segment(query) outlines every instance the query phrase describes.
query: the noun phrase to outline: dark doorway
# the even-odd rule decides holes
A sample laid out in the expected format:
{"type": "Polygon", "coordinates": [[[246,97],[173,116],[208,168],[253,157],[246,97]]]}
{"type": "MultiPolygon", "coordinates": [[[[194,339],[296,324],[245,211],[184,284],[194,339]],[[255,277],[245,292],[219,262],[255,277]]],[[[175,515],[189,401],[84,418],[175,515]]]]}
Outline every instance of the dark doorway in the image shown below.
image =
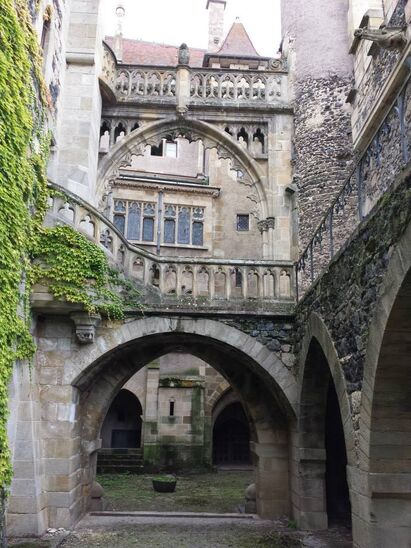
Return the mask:
{"type": "Polygon", "coordinates": [[[103,424],[101,434],[103,448],[137,448],[141,446],[142,408],[140,402],[136,396],[126,389],[122,389],[113,401],[110,407],[103,424]]]}
{"type": "Polygon", "coordinates": [[[338,399],[332,379],[330,374],[330,376],[326,407],[325,432],[326,464],[326,488],[327,510],[329,525],[342,525],[351,526],[351,509],[346,472],[347,461],[344,434],[338,399]]]}
{"type": "Polygon", "coordinates": [[[240,402],[234,402],[227,406],[223,410],[218,416],[214,425],[213,434],[213,463],[218,465],[227,464],[232,464],[236,465],[243,464],[250,464],[250,432],[248,422],[242,406],[240,402]]]}

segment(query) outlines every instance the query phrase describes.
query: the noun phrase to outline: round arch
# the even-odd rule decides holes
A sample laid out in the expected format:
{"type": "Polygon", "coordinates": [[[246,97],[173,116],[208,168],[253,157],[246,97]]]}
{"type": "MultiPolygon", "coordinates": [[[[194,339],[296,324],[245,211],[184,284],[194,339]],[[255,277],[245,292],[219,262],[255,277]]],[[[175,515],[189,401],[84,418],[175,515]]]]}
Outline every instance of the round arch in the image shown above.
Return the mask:
{"type": "MultiPolygon", "coordinates": [[[[295,421],[295,408],[296,380],[276,355],[249,336],[220,322],[200,319],[196,320],[152,317],[134,321],[124,325],[99,329],[99,334],[93,347],[83,349],[76,356],[77,369],[70,382],[76,388],[78,407],[78,431],[82,441],[82,469],[86,484],[90,485],[94,478],[96,457],[99,446],[99,431],[101,423],[114,397],[129,378],[139,369],[162,355],[177,351],[188,353],[198,357],[219,371],[240,395],[253,425],[251,450],[256,467],[259,514],[266,517],[283,515],[289,512],[290,499],[288,474],[289,450],[289,425],[295,421]]],[[[85,511],[87,502],[83,501],[85,511]]]]}
{"type": "Polygon", "coordinates": [[[360,419],[360,464],[362,479],[357,490],[367,504],[366,509],[354,517],[354,530],[360,538],[366,538],[368,545],[408,545],[411,537],[411,525],[409,517],[411,513],[411,395],[410,372],[411,310],[411,226],[410,224],[394,249],[379,292],[380,297],[371,321],[364,371],[360,419]]]}
{"type": "Polygon", "coordinates": [[[323,529],[328,527],[328,512],[333,512],[332,504],[340,512],[350,515],[348,486],[344,479],[347,471],[355,464],[354,433],[349,399],[345,379],[338,355],[329,332],[321,317],[316,313],[311,313],[306,328],[299,359],[300,363],[298,445],[299,449],[297,478],[300,497],[295,506],[294,511],[301,527],[311,529],[323,529]],[[329,452],[331,443],[327,440],[332,432],[329,421],[334,415],[336,420],[334,432],[336,436],[335,444],[341,444],[340,453],[344,451],[347,460],[337,465],[341,467],[341,474],[328,474],[328,468],[334,465],[333,456],[329,452]],[[326,494],[329,487],[328,479],[334,476],[344,476],[341,484],[335,486],[338,499],[333,500],[326,494]],[[340,422],[341,433],[337,434],[340,422]]]}
{"type": "Polygon", "coordinates": [[[252,158],[248,152],[235,141],[225,132],[210,124],[187,116],[183,118],[174,116],[146,124],[131,133],[119,142],[115,144],[101,162],[97,176],[97,190],[103,188],[104,183],[114,179],[120,168],[130,165],[132,155],[143,155],[147,145],[157,145],[159,138],[170,136],[176,137],[183,136],[190,141],[196,141],[201,140],[206,148],[217,148],[220,157],[232,159],[232,169],[240,171],[244,174],[242,181],[251,186],[255,186],[261,209],[262,219],[270,215],[269,207],[264,183],[266,178],[258,163],[252,158]]]}

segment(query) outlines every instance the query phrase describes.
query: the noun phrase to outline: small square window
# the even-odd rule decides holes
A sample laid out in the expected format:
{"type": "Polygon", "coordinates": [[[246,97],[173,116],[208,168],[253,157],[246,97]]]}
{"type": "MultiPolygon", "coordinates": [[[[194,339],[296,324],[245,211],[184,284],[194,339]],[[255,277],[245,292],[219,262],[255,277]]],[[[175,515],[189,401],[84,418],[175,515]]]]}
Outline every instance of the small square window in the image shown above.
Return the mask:
{"type": "Polygon", "coordinates": [[[249,231],[249,215],[247,214],[238,214],[237,217],[237,231],[249,231]]]}
{"type": "Polygon", "coordinates": [[[173,158],[177,158],[177,143],[175,142],[166,142],[166,157],[173,158]]]}

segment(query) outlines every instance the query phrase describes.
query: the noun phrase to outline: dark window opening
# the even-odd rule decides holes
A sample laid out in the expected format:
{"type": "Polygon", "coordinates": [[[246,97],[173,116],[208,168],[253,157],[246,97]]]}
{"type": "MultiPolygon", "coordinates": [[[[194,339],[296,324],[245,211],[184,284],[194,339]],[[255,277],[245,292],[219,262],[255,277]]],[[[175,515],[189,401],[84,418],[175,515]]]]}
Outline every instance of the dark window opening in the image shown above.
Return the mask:
{"type": "Polygon", "coordinates": [[[247,133],[244,128],[243,126],[240,131],[237,135],[237,140],[241,143],[245,143],[247,146],[249,142],[249,138],[247,133]]]}
{"type": "Polygon", "coordinates": [[[260,128],[258,128],[256,132],[253,136],[253,141],[261,144],[261,153],[264,153],[264,146],[265,138],[260,128]]]}
{"type": "Polygon", "coordinates": [[[237,231],[249,231],[249,215],[247,214],[238,214],[237,217],[237,231]]]}
{"type": "Polygon", "coordinates": [[[120,122],[116,127],[114,133],[114,141],[117,142],[118,137],[123,138],[126,134],[126,127],[120,122]]]}
{"type": "Polygon", "coordinates": [[[241,288],[242,286],[242,274],[240,270],[238,269],[236,269],[235,272],[235,286],[241,288]]]}
{"type": "Polygon", "coordinates": [[[163,155],[163,141],[161,141],[161,142],[158,146],[152,145],[151,148],[151,156],[157,156],[162,157],[163,155]]]}
{"type": "Polygon", "coordinates": [[[174,401],[170,401],[169,404],[169,416],[174,416],[175,412],[175,403],[174,401]]]}

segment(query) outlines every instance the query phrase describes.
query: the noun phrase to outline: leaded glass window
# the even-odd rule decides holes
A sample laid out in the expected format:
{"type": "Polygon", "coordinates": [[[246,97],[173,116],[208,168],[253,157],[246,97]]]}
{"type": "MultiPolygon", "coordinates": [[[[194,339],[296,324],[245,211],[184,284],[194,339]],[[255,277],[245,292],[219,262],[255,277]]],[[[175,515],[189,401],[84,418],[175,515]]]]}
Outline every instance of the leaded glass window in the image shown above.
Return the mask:
{"type": "Polygon", "coordinates": [[[131,240],[139,240],[140,238],[141,211],[141,205],[135,202],[131,202],[128,206],[128,215],[127,234],[127,238],[131,240]]]}
{"type": "Polygon", "coordinates": [[[144,206],[143,232],[142,239],[144,241],[150,241],[148,242],[154,241],[154,228],[155,222],[154,218],[155,214],[155,205],[151,203],[145,203],[144,206]]]}
{"type": "Polygon", "coordinates": [[[125,231],[125,215],[118,214],[114,214],[113,221],[114,224],[119,231],[120,233],[124,235],[125,231]]]}
{"type": "Polygon", "coordinates": [[[182,207],[179,209],[178,220],[178,244],[190,244],[190,209],[187,207],[182,207]]]}
{"type": "Polygon", "coordinates": [[[143,238],[142,236],[143,241],[146,241],[150,242],[154,240],[154,220],[153,218],[145,217],[143,221],[143,238]]]}
{"type": "Polygon", "coordinates": [[[203,246],[203,222],[195,221],[194,220],[192,227],[192,244],[194,245],[203,246]]]}
{"type": "Polygon", "coordinates": [[[249,215],[247,214],[238,214],[237,217],[237,231],[249,231],[249,215]]]}
{"type": "Polygon", "coordinates": [[[176,219],[176,206],[170,205],[166,205],[164,213],[164,243],[173,244],[175,243],[176,222],[175,217],[176,219]]]}

